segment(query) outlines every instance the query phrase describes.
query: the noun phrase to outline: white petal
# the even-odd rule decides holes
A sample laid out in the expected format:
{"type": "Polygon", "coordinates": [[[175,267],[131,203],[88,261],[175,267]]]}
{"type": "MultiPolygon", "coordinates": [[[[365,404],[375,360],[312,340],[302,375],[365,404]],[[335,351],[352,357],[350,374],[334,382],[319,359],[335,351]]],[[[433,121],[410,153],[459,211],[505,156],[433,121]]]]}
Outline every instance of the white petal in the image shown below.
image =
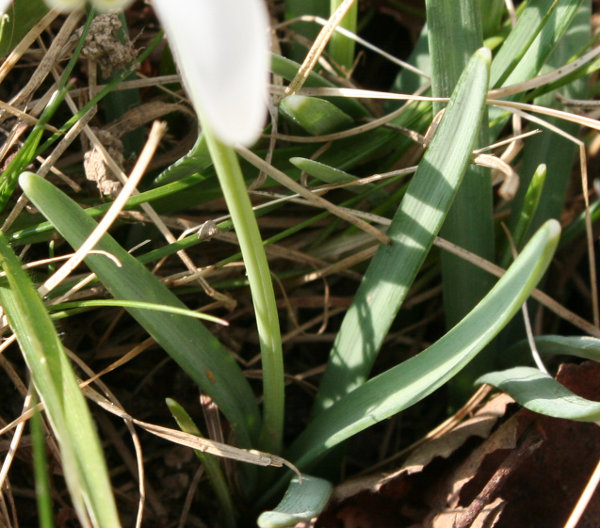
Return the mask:
{"type": "Polygon", "coordinates": [[[127,8],[131,4],[133,0],[92,0],[92,5],[99,11],[103,12],[121,10],[127,8]]]}
{"type": "Polygon", "coordinates": [[[268,14],[263,0],[152,0],[155,10],[165,31],[179,67],[186,87],[196,110],[216,135],[225,143],[249,145],[256,141],[263,127],[266,111],[269,58],[268,53],[268,14]]]}
{"type": "Polygon", "coordinates": [[[5,13],[12,2],[12,0],[0,0],[0,15],[2,15],[5,13]]]}
{"type": "Polygon", "coordinates": [[[46,4],[50,7],[59,9],[65,11],[69,11],[85,7],[85,0],[45,0],[46,4]]]}

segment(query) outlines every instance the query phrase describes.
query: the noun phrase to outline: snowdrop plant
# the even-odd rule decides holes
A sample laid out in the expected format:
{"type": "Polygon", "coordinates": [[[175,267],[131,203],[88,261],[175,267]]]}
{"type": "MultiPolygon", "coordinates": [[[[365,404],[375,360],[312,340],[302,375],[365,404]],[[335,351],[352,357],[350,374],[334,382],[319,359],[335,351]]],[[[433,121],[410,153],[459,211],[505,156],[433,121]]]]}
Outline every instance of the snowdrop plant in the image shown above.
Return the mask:
{"type": "Polygon", "coordinates": [[[263,0],[249,0],[242,2],[235,0],[198,0],[192,3],[181,0],[153,0],[154,9],[165,31],[183,80],[201,124],[202,128],[238,238],[246,269],[254,306],[262,357],[264,392],[264,418],[259,441],[260,448],[273,452],[280,452],[283,426],[284,402],[284,377],[280,330],[275,298],[267,260],[238,159],[232,146],[239,145],[249,146],[257,140],[263,127],[266,112],[269,58],[268,13],[263,0]]]}

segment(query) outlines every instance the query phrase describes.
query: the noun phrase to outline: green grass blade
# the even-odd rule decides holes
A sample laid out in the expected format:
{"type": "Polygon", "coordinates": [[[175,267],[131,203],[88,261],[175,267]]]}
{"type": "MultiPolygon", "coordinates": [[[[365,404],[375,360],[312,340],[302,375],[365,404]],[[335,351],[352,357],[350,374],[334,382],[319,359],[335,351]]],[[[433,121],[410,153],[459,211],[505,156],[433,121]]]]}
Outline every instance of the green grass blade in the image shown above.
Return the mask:
{"type": "MultiPolygon", "coordinates": [[[[224,523],[227,528],[234,528],[236,525],[236,520],[237,514],[229,488],[223,472],[216,456],[195,449],[194,453],[204,467],[210,483],[220,505],[220,510],[223,516],[224,523]]],[[[202,437],[201,432],[192,419],[182,406],[177,401],[167,397],[166,402],[169,410],[182,431],[191,434],[202,437]]]]}
{"type": "Polygon", "coordinates": [[[503,371],[489,373],[476,380],[480,384],[486,383],[494,386],[510,395],[522,406],[534,412],[553,417],[588,422],[597,422],[600,418],[600,403],[586,399],[576,395],[546,373],[531,367],[517,367],[503,371]]]}
{"type": "Polygon", "coordinates": [[[531,46],[534,41],[556,7],[558,0],[535,0],[527,5],[519,17],[517,22],[495,57],[492,66],[490,78],[491,87],[501,86],[531,46]]]}
{"type": "MultiPolygon", "coordinates": [[[[524,199],[525,191],[537,166],[543,162],[547,167],[547,175],[539,205],[531,222],[529,235],[548,218],[556,218],[561,215],[570,180],[567,176],[571,172],[578,150],[576,144],[546,129],[542,134],[527,141],[523,149],[520,172],[523,178],[521,191],[515,199],[511,224],[516,222],[516,215],[524,199]]],[[[557,68],[565,64],[588,43],[590,37],[591,1],[585,0],[576,11],[572,24],[548,60],[548,63],[540,73],[557,68]]],[[[587,79],[579,79],[562,88],[560,93],[567,98],[583,99],[587,97],[588,83],[587,79]]],[[[577,138],[580,127],[576,124],[549,118],[547,121],[577,138]]],[[[560,107],[556,99],[556,93],[549,93],[534,100],[536,104],[552,107],[560,107]]]]}
{"type": "MultiPolygon", "coordinates": [[[[165,314],[144,310],[129,308],[129,312],[205,392],[211,396],[231,423],[240,446],[249,447],[254,444],[260,422],[256,401],[248,383],[234,359],[204,326],[200,321],[176,314],[165,314]]],[[[120,268],[103,255],[91,255],[86,258],[86,263],[98,277],[115,298],[163,304],[185,309],[185,305],[138,261],[126,251],[109,235],[105,235],[95,248],[112,254],[121,264],[120,268]]],[[[20,184],[27,196],[74,248],[79,247],[97,225],[76,203],[47,181],[32,173],[23,173],[20,178],[20,184]]]]}
{"type": "MultiPolygon", "coordinates": [[[[328,17],[329,6],[328,2],[321,0],[285,0],[285,18],[290,19],[305,15],[316,15],[324,18],[328,17]]],[[[298,33],[306,39],[310,41],[314,41],[321,27],[313,23],[305,22],[299,22],[293,25],[294,31],[298,33]]],[[[301,61],[306,54],[307,50],[304,44],[300,44],[294,38],[290,46],[289,54],[294,60],[301,61]]]]}
{"type": "MultiPolygon", "coordinates": [[[[46,452],[45,434],[42,425],[42,420],[39,410],[34,410],[30,420],[30,428],[32,441],[33,463],[34,467],[36,500],[38,513],[39,524],[40,528],[54,528],[50,480],[46,452]]],[[[38,397],[34,397],[32,402],[35,407],[38,401],[38,397]]]]}
{"type": "Polygon", "coordinates": [[[295,526],[299,523],[309,521],[320,513],[327,504],[333,488],[330,482],[323,479],[303,474],[301,484],[295,476],[290,482],[287,490],[282,500],[274,510],[264,512],[259,516],[257,523],[260,528],[282,528],[290,526],[295,526]]]}
{"type": "Polygon", "coordinates": [[[540,164],[536,169],[527,188],[521,207],[519,209],[515,208],[518,212],[516,222],[511,234],[512,236],[512,245],[508,241],[500,261],[500,266],[506,268],[513,259],[512,250],[513,245],[518,250],[524,243],[525,237],[528,232],[535,214],[539,205],[543,188],[547,173],[547,169],[545,164],[540,164]]]}
{"type": "Polygon", "coordinates": [[[490,87],[495,88],[526,80],[537,74],[545,63],[549,55],[567,30],[583,0],[535,0],[529,2],[519,17],[518,22],[509,35],[493,61],[490,76],[490,87]]]}
{"type": "Polygon", "coordinates": [[[43,135],[45,126],[61,104],[67,92],[67,88],[65,88],[55,91],[36,124],[33,128],[17,154],[0,176],[0,213],[4,210],[17,185],[18,177],[21,172],[31,163],[35,156],[35,152],[43,135]]]}
{"type": "MultiPolygon", "coordinates": [[[[335,62],[343,67],[349,72],[352,67],[354,62],[355,48],[355,42],[338,32],[334,32],[330,39],[328,49],[331,56],[335,62]]],[[[355,0],[353,4],[343,18],[339,26],[355,33],[357,28],[358,0],[355,0]]],[[[330,14],[333,14],[343,0],[330,0],[330,14]]]]}
{"type": "MultiPolygon", "coordinates": [[[[309,175],[325,183],[332,184],[339,184],[357,182],[359,178],[342,170],[311,159],[299,157],[293,157],[289,159],[292,164],[309,175]]],[[[389,196],[384,190],[377,190],[376,185],[371,183],[367,184],[357,183],[357,185],[349,185],[344,188],[355,194],[362,194],[369,190],[374,191],[371,198],[376,199],[380,202],[389,196]]]]}
{"type": "Polygon", "coordinates": [[[462,321],[426,350],[377,376],[348,394],[332,406],[315,417],[291,447],[286,456],[302,469],[327,450],[366,428],[397,413],[421,400],[441,386],[453,376],[484,348],[515,314],[544,274],[552,258],[560,237],[560,227],[557,221],[549,220],[535,235],[509,269],[488,294],[462,321]]]}
{"type": "Polygon", "coordinates": [[[380,247],[370,264],[353,302],[346,315],[332,349],[326,371],[315,404],[315,410],[319,411],[331,405],[341,397],[363,383],[367,377],[381,345],[416,275],[428,252],[449,208],[470,160],[472,149],[479,132],[488,82],[489,50],[482,49],[473,56],[459,82],[444,116],[394,217],[388,232],[393,244],[380,247]]]}
{"type": "Polygon", "coordinates": [[[199,312],[185,308],[184,309],[162,304],[132,301],[121,299],[98,299],[94,300],[86,300],[60,303],[51,306],[52,311],[96,307],[110,307],[133,308],[175,314],[221,324],[227,324],[224,320],[212,315],[199,312]]]}
{"type": "Polygon", "coordinates": [[[9,246],[4,234],[0,233],[0,263],[7,277],[0,282],[0,301],[16,337],[49,420],[60,447],[64,474],[78,517],[83,526],[89,526],[88,515],[93,526],[118,527],[120,523],[102,450],[88,407],[78,386],[76,378],[55,328],[39,295],[25,271],[20,268],[22,264],[9,246]]]}

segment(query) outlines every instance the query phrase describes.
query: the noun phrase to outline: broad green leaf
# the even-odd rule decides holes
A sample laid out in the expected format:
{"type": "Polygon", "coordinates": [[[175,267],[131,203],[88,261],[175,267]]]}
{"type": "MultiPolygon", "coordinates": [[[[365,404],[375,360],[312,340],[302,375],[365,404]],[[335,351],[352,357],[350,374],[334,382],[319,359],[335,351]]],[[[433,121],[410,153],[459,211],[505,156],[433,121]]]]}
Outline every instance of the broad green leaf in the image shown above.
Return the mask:
{"type": "MultiPolygon", "coordinates": [[[[539,352],[544,355],[567,355],[595,361],[600,361],[600,339],[587,336],[571,336],[549,335],[535,336],[535,345],[539,352]]],[[[509,356],[529,349],[529,344],[527,340],[523,340],[516,344],[506,352],[509,356]]]]}
{"type": "Polygon", "coordinates": [[[15,334],[39,397],[42,402],[60,448],[64,475],[76,512],[83,526],[88,526],[88,515],[94,526],[119,527],[120,523],[102,450],[91,415],[78,385],[77,380],[55,328],[38,293],[26,272],[21,268],[22,264],[9,246],[4,234],[0,232],[0,264],[7,277],[0,281],[0,302],[15,334]]]}
{"type": "MultiPolygon", "coordinates": [[[[258,409],[254,396],[246,379],[234,359],[200,321],[179,314],[164,314],[142,309],[128,308],[129,312],[203,390],[210,395],[230,421],[237,436],[238,443],[243,446],[251,446],[259,425],[258,409]]],[[[185,305],[138,261],[125,250],[109,235],[105,235],[95,248],[112,254],[121,263],[120,268],[103,255],[89,255],[85,261],[115,298],[162,304],[184,309],[185,305]]],[[[27,196],[70,244],[76,249],[81,245],[97,225],[75,202],[50,183],[32,173],[23,173],[19,179],[20,184],[27,196]]]]}
{"type": "Polygon", "coordinates": [[[6,57],[34,25],[39,22],[48,11],[46,3],[42,0],[14,0],[6,13],[8,21],[4,26],[0,43],[0,57],[6,57]]]}
{"type": "Polygon", "coordinates": [[[478,384],[487,383],[505,392],[515,399],[518,403],[531,411],[553,417],[588,422],[597,422],[600,418],[600,402],[591,401],[576,395],[546,373],[531,367],[517,367],[503,371],[488,373],[477,380],[478,384]]]}
{"type": "MultiPolygon", "coordinates": [[[[311,159],[299,157],[291,157],[290,162],[296,167],[317,179],[330,184],[339,184],[357,182],[359,178],[342,170],[311,159]]],[[[374,190],[372,197],[381,201],[386,199],[388,195],[383,191],[378,191],[373,183],[365,184],[349,185],[344,188],[356,194],[361,194],[368,190],[374,190]]]]}
{"type": "Polygon", "coordinates": [[[291,446],[285,456],[301,468],[305,468],[327,450],[368,427],[389,417],[414,404],[433,392],[451,378],[488,344],[516,313],[544,274],[552,258],[560,237],[560,227],[557,221],[551,219],[538,231],[504,275],[481,302],[457,325],[426,350],[373,378],[340,399],[333,405],[316,416],[291,446]]]}
{"type": "MultiPolygon", "coordinates": [[[[437,97],[448,97],[452,92],[471,55],[483,45],[482,27],[478,0],[457,0],[450,2],[443,0],[426,0],[429,47],[432,63],[432,96],[437,97]]],[[[490,170],[483,167],[469,165],[439,233],[443,238],[488,260],[493,260],[495,255],[495,240],[492,185],[490,170]]],[[[463,318],[491,288],[494,279],[488,274],[466,260],[444,251],[441,255],[444,311],[446,328],[451,328],[463,318]]],[[[451,382],[449,389],[450,404],[461,405],[471,392],[472,383],[477,376],[493,368],[493,350],[486,350],[451,382]]],[[[487,111],[483,118],[475,148],[488,145],[487,111]]],[[[442,103],[433,103],[434,114],[442,109],[442,103]]]]}
{"type": "Polygon", "coordinates": [[[316,136],[323,135],[338,131],[350,127],[353,123],[353,119],[332,103],[324,99],[299,95],[290,95],[281,101],[280,106],[281,115],[302,128],[310,134],[316,136]]]}
{"type": "MultiPolygon", "coordinates": [[[[286,80],[291,81],[295,77],[301,65],[289,59],[276,54],[271,54],[271,69],[274,74],[280,76],[286,80]]],[[[367,116],[369,113],[363,105],[357,100],[353,98],[339,97],[333,97],[329,99],[338,107],[355,118],[367,116]]],[[[303,86],[310,87],[333,87],[337,85],[312,71],[303,86]]],[[[303,3],[307,0],[299,0],[303,3]]]]}
{"type": "Polygon", "coordinates": [[[212,163],[204,135],[199,135],[193,147],[188,153],[165,169],[158,175],[154,182],[154,186],[161,186],[171,182],[180,180],[200,171],[207,169],[212,163]]]}
{"type": "Polygon", "coordinates": [[[320,513],[327,504],[333,488],[331,483],[323,479],[303,474],[301,483],[296,476],[290,482],[288,488],[283,498],[274,510],[264,512],[259,516],[257,523],[260,528],[282,528],[290,526],[295,526],[299,523],[309,521],[320,513]]]}
{"type": "Polygon", "coordinates": [[[478,134],[484,107],[490,57],[489,50],[481,49],[473,56],[459,82],[442,120],[397,210],[387,234],[393,242],[388,246],[381,246],[372,260],[351,306],[345,316],[333,346],[325,374],[315,404],[315,412],[323,410],[365,381],[387,333],[442,224],[471,158],[471,152],[478,134]]]}

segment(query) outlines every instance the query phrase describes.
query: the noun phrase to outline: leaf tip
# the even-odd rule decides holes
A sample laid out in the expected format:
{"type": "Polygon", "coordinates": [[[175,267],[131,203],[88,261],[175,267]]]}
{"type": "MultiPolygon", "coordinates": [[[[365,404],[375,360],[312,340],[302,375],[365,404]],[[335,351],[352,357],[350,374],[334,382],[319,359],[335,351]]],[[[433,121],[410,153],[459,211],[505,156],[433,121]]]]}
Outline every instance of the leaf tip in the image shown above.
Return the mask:
{"type": "Polygon", "coordinates": [[[21,173],[18,180],[19,184],[19,185],[23,191],[27,193],[27,191],[33,183],[34,177],[37,177],[34,173],[26,171],[26,172],[21,173]]]}
{"type": "Polygon", "coordinates": [[[492,57],[492,53],[490,49],[486,47],[481,47],[476,51],[476,55],[477,55],[483,59],[489,64],[491,63],[492,57]]]}
{"type": "Polygon", "coordinates": [[[555,219],[549,219],[545,224],[546,229],[548,230],[548,234],[549,238],[553,239],[557,239],[560,237],[561,229],[560,223],[555,219]]]}

